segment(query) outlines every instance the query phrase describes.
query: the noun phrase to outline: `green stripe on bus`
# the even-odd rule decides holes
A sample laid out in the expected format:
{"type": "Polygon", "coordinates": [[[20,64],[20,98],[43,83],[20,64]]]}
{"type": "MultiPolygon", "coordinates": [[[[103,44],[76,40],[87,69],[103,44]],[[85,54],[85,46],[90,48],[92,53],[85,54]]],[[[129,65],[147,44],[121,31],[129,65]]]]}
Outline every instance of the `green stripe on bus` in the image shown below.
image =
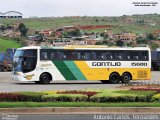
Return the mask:
{"type": "Polygon", "coordinates": [[[75,61],[65,61],[63,62],[67,65],[70,70],[74,75],[77,79],[78,80],[86,80],[85,76],[84,76],[77,66],[74,62],[75,61]]]}
{"type": "Polygon", "coordinates": [[[66,80],[77,80],[75,76],[73,74],[68,67],[64,62],[65,61],[53,61],[54,64],[60,72],[64,77],[66,80]]]}

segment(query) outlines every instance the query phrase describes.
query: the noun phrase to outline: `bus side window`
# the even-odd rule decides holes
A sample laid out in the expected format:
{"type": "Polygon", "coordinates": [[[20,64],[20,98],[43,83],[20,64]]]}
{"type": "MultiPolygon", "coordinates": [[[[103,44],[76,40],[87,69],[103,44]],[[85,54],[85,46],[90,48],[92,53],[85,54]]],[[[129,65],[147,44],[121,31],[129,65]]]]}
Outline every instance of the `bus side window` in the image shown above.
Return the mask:
{"type": "Polygon", "coordinates": [[[114,58],[114,52],[110,52],[108,55],[108,59],[110,60],[114,60],[115,56],[114,58]]]}
{"type": "Polygon", "coordinates": [[[74,57],[78,60],[90,60],[91,58],[91,52],[89,51],[76,51],[76,56],[74,57]]]}
{"type": "Polygon", "coordinates": [[[68,58],[68,51],[64,51],[63,54],[64,52],[63,56],[63,60],[67,60],[68,58]]]}
{"type": "Polygon", "coordinates": [[[67,57],[64,53],[63,58],[63,59],[67,59],[67,57]]]}
{"type": "Polygon", "coordinates": [[[131,58],[128,54],[127,56],[127,60],[130,60],[131,58]]]}
{"type": "Polygon", "coordinates": [[[126,60],[130,61],[131,59],[132,61],[132,52],[130,51],[126,51],[126,60]]]}
{"type": "Polygon", "coordinates": [[[91,55],[92,60],[97,60],[97,54],[94,50],[93,52],[92,50],[91,55]]]}
{"type": "Polygon", "coordinates": [[[134,51],[132,52],[133,60],[137,60],[136,61],[140,59],[139,51],[134,51]]]}
{"type": "Polygon", "coordinates": [[[56,54],[56,59],[58,60],[62,60],[64,56],[63,57],[64,53],[65,52],[58,51],[56,54]]]}
{"type": "Polygon", "coordinates": [[[139,52],[137,51],[127,51],[126,54],[126,60],[133,61],[131,60],[135,61],[139,60],[140,56],[139,57],[139,52]]]}
{"type": "Polygon", "coordinates": [[[102,51],[96,51],[96,60],[102,60],[102,51]]]}
{"type": "Polygon", "coordinates": [[[70,51],[65,51],[64,53],[67,60],[74,60],[75,56],[74,51],[72,51],[68,50],[70,51]]]}
{"type": "Polygon", "coordinates": [[[113,60],[113,56],[111,51],[107,51],[106,54],[106,60],[113,60]]]}
{"type": "Polygon", "coordinates": [[[113,56],[111,55],[109,55],[109,60],[113,60],[113,56]]]}
{"type": "Polygon", "coordinates": [[[117,58],[118,60],[122,60],[122,56],[118,55],[117,58]]]}
{"type": "Polygon", "coordinates": [[[114,55],[116,60],[123,60],[124,53],[122,52],[124,51],[115,51],[115,54],[114,55]]]}
{"type": "Polygon", "coordinates": [[[50,56],[51,60],[54,60],[55,58],[55,52],[51,52],[50,56]]]}
{"type": "Polygon", "coordinates": [[[101,59],[104,60],[106,59],[106,55],[103,51],[103,53],[101,53],[101,59]]]}
{"type": "Polygon", "coordinates": [[[90,51],[85,51],[84,54],[84,59],[86,60],[90,60],[91,59],[91,55],[90,51]]]}
{"type": "Polygon", "coordinates": [[[108,60],[109,59],[109,55],[110,55],[108,51],[96,51],[95,54],[95,59],[93,60],[108,60]]]}
{"type": "Polygon", "coordinates": [[[60,54],[60,60],[66,59],[66,55],[65,57],[64,52],[61,51],[60,54]]]}
{"type": "Polygon", "coordinates": [[[147,60],[147,56],[143,56],[143,60],[147,60]]]}
{"type": "Polygon", "coordinates": [[[138,60],[139,58],[139,56],[134,56],[134,60],[138,60]]]}
{"type": "Polygon", "coordinates": [[[40,60],[50,60],[51,58],[51,53],[52,51],[48,49],[41,49],[40,52],[40,60]]]}
{"type": "Polygon", "coordinates": [[[76,58],[77,60],[81,60],[82,58],[82,52],[80,51],[76,51],[76,58]]]}
{"type": "Polygon", "coordinates": [[[46,51],[42,51],[41,54],[41,58],[40,56],[41,60],[48,60],[49,59],[48,52],[46,51]]]}
{"type": "Polygon", "coordinates": [[[142,51],[141,54],[141,60],[148,60],[148,52],[146,51],[142,51]]]}

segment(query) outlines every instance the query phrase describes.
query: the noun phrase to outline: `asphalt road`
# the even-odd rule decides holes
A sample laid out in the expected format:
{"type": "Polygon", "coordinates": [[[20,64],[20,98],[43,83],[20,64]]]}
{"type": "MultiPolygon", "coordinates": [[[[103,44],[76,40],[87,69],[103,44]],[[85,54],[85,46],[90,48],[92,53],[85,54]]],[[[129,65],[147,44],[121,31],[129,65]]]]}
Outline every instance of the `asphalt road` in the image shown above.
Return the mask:
{"type": "MultiPolygon", "coordinates": [[[[42,91],[59,90],[73,90],[96,89],[108,88],[109,89],[115,89],[123,84],[103,84],[99,81],[71,81],[53,82],[50,84],[44,85],[26,82],[22,82],[16,81],[11,80],[10,74],[12,74],[9,72],[0,72],[0,92],[10,92],[27,91],[42,91]]],[[[152,71],[152,76],[150,81],[134,81],[131,83],[140,83],[153,82],[157,84],[160,84],[160,71],[154,71],[153,73],[152,71]]]]}
{"type": "Polygon", "coordinates": [[[131,113],[133,114],[93,114],[87,115],[83,114],[77,115],[62,115],[64,114],[56,115],[16,115],[4,114],[0,115],[0,116],[2,119],[3,120],[158,120],[160,119],[160,115],[156,114],[135,114],[131,113]]]}

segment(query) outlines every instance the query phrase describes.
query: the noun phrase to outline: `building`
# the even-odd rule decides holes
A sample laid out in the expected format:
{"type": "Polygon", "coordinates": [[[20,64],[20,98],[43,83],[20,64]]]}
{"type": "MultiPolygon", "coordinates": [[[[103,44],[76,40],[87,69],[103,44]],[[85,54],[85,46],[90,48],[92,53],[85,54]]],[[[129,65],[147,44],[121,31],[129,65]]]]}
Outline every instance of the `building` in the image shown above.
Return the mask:
{"type": "Polygon", "coordinates": [[[5,13],[0,13],[0,18],[22,18],[23,14],[19,12],[15,11],[9,11],[5,13]]]}
{"type": "Polygon", "coordinates": [[[128,43],[132,43],[130,42],[135,43],[136,41],[136,35],[131,33],[124,33],[122,34],[117,34],[113,37],[117,40],[123,40],[121,41],[128,43]]]}
{"type": "Polygon", "coordinates": [[[57,46],[72,45],[95,45],[97,41],[98,42],[99,42],[103,40],[103,37],[99,37],[94,39],[90,38],[90,36],[83,36],[79,37],[74,37],[68,38],[64,38],[53,40],[52,44],[54,45],[52,46],[57,46]]]}
{"type": "Polygon", "coordinates": [[[43,36],[39,35],[30,35],[32,36],[28,36],[28,40],[33,41],[43,41],[43,36]]]}
{"type": "Polygon", "coordinates": [[[160,40],[152,40],[147,43],[150,45],[151,45],[155,44],[159,46],[160,48],[160,40]]]}
{"type": "Polygon", "coordinates": [[[36,31],[37,33],[42,35],[46,37],[52,36],[51,35],[53,31],[50,30],[50,29],[48,30],[36,31]]]}
{"type": "Polygon", "coordinates": [[[78,28],[74,26],[63,26],[62,30],[63,28],[63,32],[68,32],[78,30],[78,28]]]}
{"type": "Polygon", "coordinates": [[[45,36],[50,36],[52,32],[50,31],[52,30],[44,30],[38,33],[41,34],[45,36]]]}
{"type": "Polygon", "coordinates": [[[53,44],[52,42],[53,46],[59,46],[72,45],[87,45],[87,42],[84,40],[76,40],[67,38],[63,38],[61,39],[53,40],[53,44]]]}
{"type": "Polygon", "coordinates": [[[18,35],[19,37],[21,33],[18,31],[19,32],[11,30],[6,30],[8,31],[2,32],[4,33],[0,35],[3,37],[16,38],[18,35]]]}
{"type": "Polygon", "coordinates": [[[107,34],[109,38],[113,38],[114,36],[113,31],[109,29],[107,30],[105,30],[106,35],[107,34]]]}

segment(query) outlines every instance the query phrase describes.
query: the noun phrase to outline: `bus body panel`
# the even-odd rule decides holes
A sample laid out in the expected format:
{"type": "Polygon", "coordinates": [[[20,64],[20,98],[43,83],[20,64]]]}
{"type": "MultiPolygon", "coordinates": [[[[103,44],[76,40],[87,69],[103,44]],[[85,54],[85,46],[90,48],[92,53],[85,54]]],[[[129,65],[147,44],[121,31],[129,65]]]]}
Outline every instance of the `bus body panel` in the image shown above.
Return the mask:
{"type": "Polygon", "coordinates": [[[21,81],[39,81],[39,76],[44,73],[49,73],[52,75],[52,79],[53,81],[62,80],[109,80],[109,78],[110,74],[115,72],[122,76],[123,73],[129,73],[132,75],[132,79],[135,80],[149,80],[150,78],[150,68],[111,68],[103,68],[99,67],[95,68],[90,68],[85,61],[55,61],[53,62],[49,61],[47,62],[43,62],[39,63],[39,65],[34,71],[27,73],[25,73],[21,79],[21,81]],[[60,65],[64,65],[62,66],[60,66],[60,65]],[[59,65],[58,67],[58,63],[59,65]],[[30,79],[31,78],[33,79],[30,79]]]}
{"type": "MultiPolygon", "coordinates": [[[[109,80],[109,77],[111,73],[115,72],[119,73],[120,77],[124,72],[127,72],[134,76],[132,78],[136,80],[139,79],[150,79],[150,67],[149,69],[150,63],[148,62],[138,62],[141,63],[145,63],[146,66],[141,67],[143,66],[136,67],[129,65],[133,62],[119,62],[123,65],[119,67],[120,66],[92,66],[91,63],[95,63],[95,60],[94,62],[86,61],[88,62],[80,61],[74,61],[78,67],[86,77],[88,81],[89,80],[109,80]],[[140,76],[141,74],[147,74],[142,76],[142,77],[140,76]]],[[[96,63],[100,63],[99,61],[96,63]]],[[[102,61],[101,63],[103,63],[102,61]]],[[[110,63],[112,63],[111,61],[110,63]]]]}
{"type": "MultiPolygon", "coordinates": [[[[40,53],[41,47],[36,47],[34,48],[38,50],[37,64],[36,68],[33,71],[25,73],[19,72],[14,72],[13,70],[12,77],[14,80],[25,81],[39,81],[40,77],[43,73],[47,73],[51,74],[52,78],[53,81],[57,81],[61,80],[65,81],[66,80],[109,80],[109,76],[113,73],[115,72],[119,74],[121,76],[126,72],[131,74],[132,78],[132,80],[148,80],[150,79],[150,75],[151,61],[150,52],[149,48],[145,49],[147,51],[149,52],[149,60],[147,61],[109,61],[105,60],[101,61],[91,60],[40,60],[40,53]]],[[[59,48],[54,47],[49,49],[58,49],[62,50],[65,49],[74,50],[76,49],[81,50],[85,49],[92,50],[91,48],[78,48],[72,47],[74,48],[63,47],[59,48]]],[[[94,49],[103,50],[110,50],[114,49],[118,50],[118,48],[105,48],[101,47],[103,48],[98,48],[94,49]]],[[[130,49],[122,48],[122,50],[144,50],[144,49],[140,48],[136,48],[130,49]]],[[[19,48],[24,50],[26,49],[30,49],[30,47],[26,47],[22,48],[19,48]]],[[[48,47],[44,48],[46,49],[47,48],[48,50],[48,47]]]]}

